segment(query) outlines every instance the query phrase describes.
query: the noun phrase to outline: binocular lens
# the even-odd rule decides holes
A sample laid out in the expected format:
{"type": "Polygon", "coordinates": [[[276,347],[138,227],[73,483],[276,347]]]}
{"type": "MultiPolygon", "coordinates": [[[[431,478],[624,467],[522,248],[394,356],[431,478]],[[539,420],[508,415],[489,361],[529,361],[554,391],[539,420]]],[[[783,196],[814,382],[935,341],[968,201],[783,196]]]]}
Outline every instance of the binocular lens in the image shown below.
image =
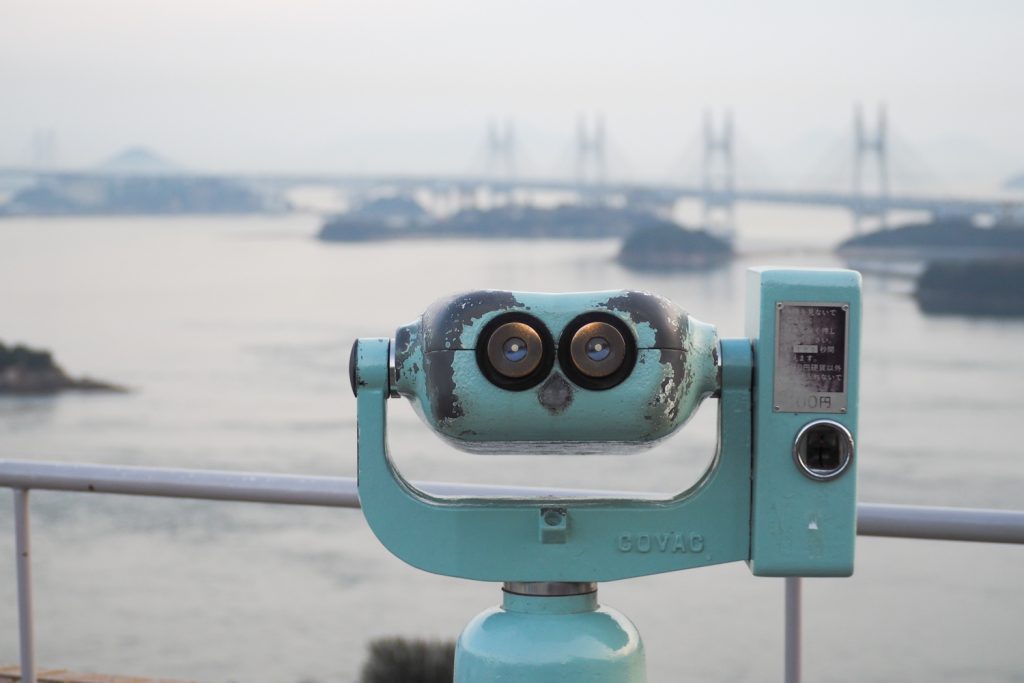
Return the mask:
{"type": "Polygon", "coordinates": [[[537,369],[541,362],[543,354],[543,344],[537,331],[527,324],[520,322],[510,322],[499,326],[490,336],[487,343],[487,358],[492,368],[498,373],[506,378],[517,379],[528,376],[537,369]]]}
{"type": "Polygon", "coordinates": [[[527,354],[527,347],[525,341],[517,337],[512,337],[505,342],[503,351],[506,359],[511,362],[519,362],[526,358],[527,354]]]}
{"type": "Polygon", "coordinates": [[[586,344],[586,354],[592,361],[597,362],[603,361],[610,355],[611,351],[608,341],[602,337],[597,336],[588,340],[586,344]]]}
{"type": "Polygon", "coordinates": [[[626,343],[620,331],[613,325],[603,322],[592,322],[582,326],[573,336],[570,345],[570,357],[576,369],[588,377],[598,379],[610,376],[622,366],[626,358],[626,343]]]}

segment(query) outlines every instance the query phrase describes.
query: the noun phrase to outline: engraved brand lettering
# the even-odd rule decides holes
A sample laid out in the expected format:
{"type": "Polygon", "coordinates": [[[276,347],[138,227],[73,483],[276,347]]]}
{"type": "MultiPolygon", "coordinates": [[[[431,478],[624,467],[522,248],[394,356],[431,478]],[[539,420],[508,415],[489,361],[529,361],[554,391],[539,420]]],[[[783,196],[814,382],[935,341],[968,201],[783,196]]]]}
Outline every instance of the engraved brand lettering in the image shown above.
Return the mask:
{"type": "Polygon", "coordinates": [[[654,533],[622,533],[616,539],[616,545],[619,552],[647,554],[652,552],[665,553],[700,553],[704,551],[705,545],[704,537],[698,533],[672,532],[658,532],[654,533]]]}

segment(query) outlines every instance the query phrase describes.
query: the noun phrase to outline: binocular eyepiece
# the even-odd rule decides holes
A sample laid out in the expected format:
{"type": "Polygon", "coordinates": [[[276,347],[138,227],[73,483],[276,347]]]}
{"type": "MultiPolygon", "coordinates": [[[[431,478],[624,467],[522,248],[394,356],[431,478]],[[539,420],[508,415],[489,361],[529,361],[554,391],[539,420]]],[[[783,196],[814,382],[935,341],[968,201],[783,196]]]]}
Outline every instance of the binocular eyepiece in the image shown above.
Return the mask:
{"type": "Polygon", "coordinates": [[[554,344],[550,333],[545,325],[533,316],[521,313],[509,313],[493,318],[482,331],[476,350],[477,363],[482,374],[495,386],[511,391],[523,391],[538,385],[551,371],[554,361],[554,344]]]}
{"type": "Polygon", "coordinates": [[[580,387],[591,390],[605,390],[615,387],[628,377],[636,361],[637,347],[635,336],[626,324],[614,316],[598,312],[577,316],[563,330],[556,350],[551,332],[540,319],[527,314],[509,313],[494,317],[482,331],[477,347],[477,363],[482,374],[495,386],[509,391],[524,391],[541,383],[550,373],[557,358],[561,370],[569,380],[580,387]]]}

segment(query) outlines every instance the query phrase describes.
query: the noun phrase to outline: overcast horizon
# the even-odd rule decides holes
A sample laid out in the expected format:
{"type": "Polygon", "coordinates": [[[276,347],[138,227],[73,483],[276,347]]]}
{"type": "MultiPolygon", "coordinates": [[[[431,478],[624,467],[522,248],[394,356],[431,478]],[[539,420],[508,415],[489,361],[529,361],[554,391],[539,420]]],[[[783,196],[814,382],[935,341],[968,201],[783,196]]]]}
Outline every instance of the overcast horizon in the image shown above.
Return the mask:
{"type": "Polygon", "coordinates": [[[515,121],[522,176],[553,177],[570,173],[576,121],[581,114],[603,113],[611,144],[609,174],[616,180],[667,180],[695,173],[703,111],[732,111],[737,123],[740,176],[762,184],[802,183],[807,177],[840,175],[850,146],[853,104],[862,102],[870,128],[879,102],[887,105],[893,137],[894,185],[917,175],[922,184],[953,189],[992,189],[1024,168],[1024,141],[1016,132],[1024,118],[1024,92],[1020,75],[1024,46],[1016,34],[1024,19],[1024,5],[1010,2],[866,2],[855,7],[796,1],[682,6],[668,1],[621,5],[587,2],[490,4],[453,0],[427,5],[409,0],[361,2],[136,3],[120,0],[80,3],[58,0],[4,5],[0,25],[0,167],[31,163],[33,132],[53,130],[58,167],[89,167],[130,146],[146,146],[186,168],[202,171],[295,171],[373,173],[473,173],[482,170],[486,127],[490,120],[515,121]]]}

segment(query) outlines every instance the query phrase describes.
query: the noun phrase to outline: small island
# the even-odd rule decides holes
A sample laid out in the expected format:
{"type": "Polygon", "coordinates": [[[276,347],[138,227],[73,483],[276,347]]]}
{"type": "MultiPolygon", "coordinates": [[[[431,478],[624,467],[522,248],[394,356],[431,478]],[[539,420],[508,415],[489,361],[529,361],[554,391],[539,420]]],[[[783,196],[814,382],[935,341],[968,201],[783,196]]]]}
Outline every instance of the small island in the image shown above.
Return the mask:
{"type": "Polygon", "coordinates": [[[82,173],[51,176],[17,192],[0,209],[1,216],[160,215],[215,214],[249,214],[269,212],[274,208],[261,196],[238,183],[217,177],[120,175],[114,176],[82,173]]]}
{"type": "Polygon", "coordinates": [[[47,395],[69,390],[119,392],[127,391],[122,387],[88,378],[72,378],[54,360],[50,352],[31,348],[21,345],[7,346],[0,341],[0,395],[47,395]]]}
{"type": "Polygon", "coordinates": [[[650,222],[653,217],[649,212],[627,207],[616,207],[599,204],[566,204],[550,208],[522,205],[510,205],[487,210],[475,209],[466,209],[439,223],[437,229],[451,236],[515,239],[599,239],[625,237],[639,226],[650,222]]]}
{"type": "Polygon", "coordinates": [[[726,263],[733,257],[733,249],[730,243],[705,231],[685,228],[673,222],[664,221],[650,224],[635,231],[625,240],[617,259],[619,263],[631,269],[654,271],[702,270],[726,263]]]}
{"type": "Polygon", "coordinates": [[[406,204],[391,203],[384,206],[379,200],[327,220],[317,236],[321,241],[344,242],[444,238],[497,239],[600,239],[625,237],[641,226],[656,220],[649,211],[595,204],[569,204],[548,208],[516,204],[487,209],[468,208],[444,218],[432,218],[424,212],[418,214],[406,204]]]}
{"type": "Polygon", "coordinates": [[[948,218],[925,223],[916,223],[856,236],[841,243],[837,249],[838,254],[852,263],[867,261],[904,261],[917,262],[964,261],[981,258],[998,258],[1010,256],[1024,257],[1024,226],[1008,223],[995,225],[991,227],[978,227],[968,218],[948,218]]]}
{"type": "Polygon", "coordinates": [[[1024,316],[1024,258],[981,260],[961,263],[947,262],[930,264],[918,278],[915,296],[919,307],[923,312],[931,314],[953,314],[977,316],[1016,317],[1024,316]]]}

